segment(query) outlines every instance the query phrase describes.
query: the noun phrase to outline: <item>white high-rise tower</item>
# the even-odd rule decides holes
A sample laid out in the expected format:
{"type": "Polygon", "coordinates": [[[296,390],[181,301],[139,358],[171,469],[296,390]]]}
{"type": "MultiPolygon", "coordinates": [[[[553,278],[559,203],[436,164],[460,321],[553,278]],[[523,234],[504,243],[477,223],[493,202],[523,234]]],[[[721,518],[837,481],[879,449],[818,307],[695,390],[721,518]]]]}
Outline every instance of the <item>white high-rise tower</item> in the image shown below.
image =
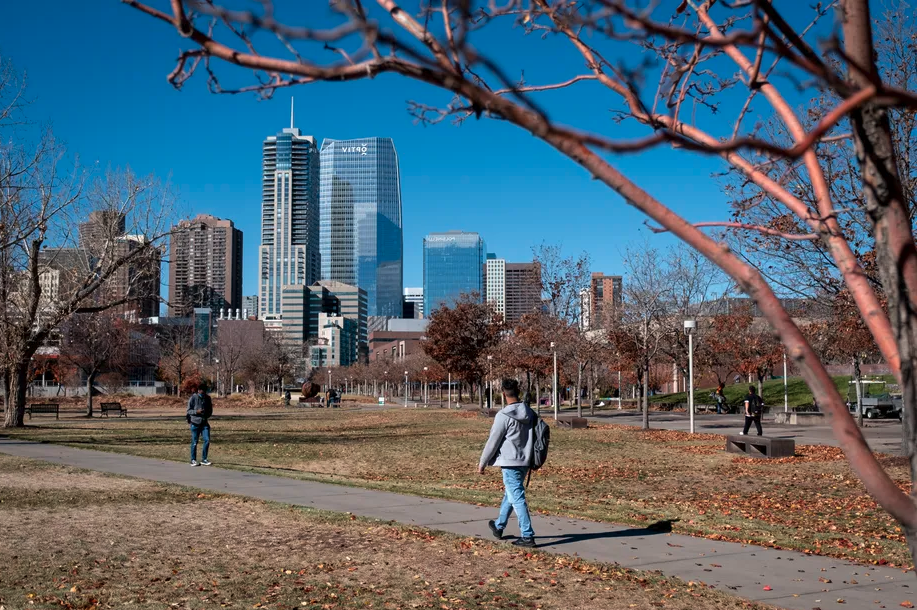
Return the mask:
{"type": "Polygon", "coordinates": [[[314,137],[302,135],[293,125],[293,109],[291,100],[291,126],[275,136],[268,137],[263,143],[262,214],[261,244],[259,251],[259,318],[269,321],[281,319],[281,290],[284,285],[310,285],[320,279],[319,222],[319,154],[314,137]]]}

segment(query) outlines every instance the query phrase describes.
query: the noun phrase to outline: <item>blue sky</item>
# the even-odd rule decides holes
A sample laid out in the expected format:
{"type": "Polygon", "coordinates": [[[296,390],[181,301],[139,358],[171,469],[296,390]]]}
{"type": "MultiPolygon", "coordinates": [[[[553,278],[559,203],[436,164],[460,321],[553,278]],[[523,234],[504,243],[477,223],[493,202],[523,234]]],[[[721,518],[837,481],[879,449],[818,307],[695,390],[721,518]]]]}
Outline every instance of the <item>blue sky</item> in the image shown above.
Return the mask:
{"type": "MultiPolygon", "coordinates": [[[[569,160],[521,130],[493,120],[471,120],[457,127],[447,123],[427,127],[416,125],[406,109],[408,99],[444,104],[448,96],[420,84],[389,76],[353,83],[311,85],[281,92],[271,101],[259,101],[252,95],[215,95],[208,92],[205,79],[198,75],[177,92],[165,80],[184,41],[171,29],[114,0],[6,3],[0,23],[0,52],[28,75],[32,120],[52,123],[57,136],[85,163],[133,167],[136,171],[170,178],[187,210],[232,219],[245,233],[244,293],[257,292],[256,253],[259,240],[261,142],[289,124],[290,95],[296,96],[296,126],[319,139],[382,136],[393,138],[400,157],[404,224],[405,286],[422,285],[422,237],[430,232],[456,229],[481,232],[491,251],[512,261],[531,260],[531,246],[544,242],[562,245],[567,252],[589,251],[595,271],[622,273],[621,254],[627,243],[644,238],[643,216],[569,160]]],[[[728,216],[726,201],[710,174],[723,168],[717,160],[669,150],[659,150],[615,161],[640,185],[694,221],[724,219],[728,216]]],[[[480,40],[481,47],[505,57],[504,69],[515,77],[523,67],[530,83],[542,83],[583,72],[582,62],[567,49],[531,38],[493,38],[480,40]]],[[[597,85],[589,83],[539,98],[552,116],[576,126],[632,135],[611,123],[609,109],[614,99],[597,85]]],[[[226,66],[220,73],[247,84],[246,75],[226,66]]],[[[651,236],[653,243],[670,244],[667,236],[651,236]]]]}

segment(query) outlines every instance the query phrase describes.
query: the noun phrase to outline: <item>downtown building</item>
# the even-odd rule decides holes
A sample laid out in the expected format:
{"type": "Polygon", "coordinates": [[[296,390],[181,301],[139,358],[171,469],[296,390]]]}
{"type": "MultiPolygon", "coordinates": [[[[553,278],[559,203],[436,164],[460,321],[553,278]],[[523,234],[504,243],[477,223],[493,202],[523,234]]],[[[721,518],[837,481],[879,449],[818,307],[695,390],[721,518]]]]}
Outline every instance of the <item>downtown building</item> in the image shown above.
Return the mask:
{"type": "Polygon", "coordinates": [[[485,243],[478,233],[458,231],[451,231],[442,233],[431,233],[424,238],[423,247],[423,311],[428,318],[441,306],[453,307],[463,294],[476,294],[478,299],[482,299],[484,294],[484,285],[485,243]]]}
{"type": "Polygon", "coordinates": [[[325,139],[321,145],[320,246],[322,280],[335,281],[358,287],[366,292],[368,315],[400,317],[402,313],[403,257],[402,208],[398,157],[391,138],[364,138],[348,140],[325,139]]]}
{"type": "Polygon", "coordinates": [[[496,312],[502,315],[503,319],[510,327],[514,327],[520,320],[523,315],[536,312],[542,307],[540,283],[540,266],[537,262],[525,263],[510,263],[489,254],[484,269],[485,300],[493,305],[496,312]]]}
{"type": "Polygon", "coordinates": [[[402,318],[409,319],[423,319],[424,315],[423,302],[423,287],[405,287],[403,294],[403,307],[402,318]]]}
{"type": "Polygon", "coordinates": [[[235,228],[232,220],[223,220],[210,215],[202,214],[191,220],[182,221],[172,228],[170,240],[169,279],[169,317],[187,317],[197,308],[207,308],[225,318],[227,309],[229,318],[238,318],[242,312],[242,262],[243,236],[241,231],[235,228]]]}
{"type": "Polygon", "coordinates": [[[612,315],[623,302],[623,276],[610,276],[597,272],[592,272],[588,293],[581,295],[581,325],[584,330],[605,328],[607,316],[612,315]]]}
{"type": "Polygon", "coordinates": [[[78,247],[91,270],[97,269],[99,260],[115,260],[131,257],[129,262],[121,266],[108,278],[95,298],[102,303],[120,302],[109,310],[132,321],[159,315],[162,253],[145,235],[128,234],[125,214],[115,210],[92,211],[87,221],[78,225],[78,247]]]}
{"type": "Polygon", "coordinates": [[[332,281],[321,281],[310,286],[288,285],[283,287],[281,293],[281,315],[280,335],[285,344],[292,348],[305,350],[308,344],[329,345],[323,341],[331,338],[332,330],[326,329],[327,324],[337,325],[342,333],[335,345],[346,345],[344,350],[337,349],[335,357],[329,360],[329,352],[322,357],[322,366],[329,366],[328,362],[333,361],[338,365],[346,366],[358,361],[366,361],[368,355],[367,320],[367,299],[365,291],[354,286],[332,281]],[[322,315],[342,318],[347,321],[321,319],[322,315]]]}
{"type": "Polygon", "coordinates": [[[266,326],[277,328],[280,323],[283,286],[295,285],[308,286],[319,280],[321,271],[319,247],[319,155],[314,137],[302,135],[299,129],[294,127],[291,111],[291,126],[263,141],[261,244],[259,251],[259,264],[258,317],[266,322],[266,326]]]}

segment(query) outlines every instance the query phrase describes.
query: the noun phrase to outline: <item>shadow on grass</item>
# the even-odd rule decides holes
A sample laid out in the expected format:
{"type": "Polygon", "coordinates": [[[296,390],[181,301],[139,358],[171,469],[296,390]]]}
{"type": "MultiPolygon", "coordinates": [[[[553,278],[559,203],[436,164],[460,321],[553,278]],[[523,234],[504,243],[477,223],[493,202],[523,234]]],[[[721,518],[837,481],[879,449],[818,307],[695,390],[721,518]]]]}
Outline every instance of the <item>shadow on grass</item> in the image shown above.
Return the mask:
{"type": "Polygon", "coordinates": [[[641,537],[660,534],[670,533],[672,530],[672,524],[679,519],[658,521],[643,528],[626,529],[603,532],[599,532],[553,536],[538,537],[538,541],[544,541],[537,545],[539,547],[551,547],[566,544],[593,540],[608,539],[627,537],[641,537]]]}

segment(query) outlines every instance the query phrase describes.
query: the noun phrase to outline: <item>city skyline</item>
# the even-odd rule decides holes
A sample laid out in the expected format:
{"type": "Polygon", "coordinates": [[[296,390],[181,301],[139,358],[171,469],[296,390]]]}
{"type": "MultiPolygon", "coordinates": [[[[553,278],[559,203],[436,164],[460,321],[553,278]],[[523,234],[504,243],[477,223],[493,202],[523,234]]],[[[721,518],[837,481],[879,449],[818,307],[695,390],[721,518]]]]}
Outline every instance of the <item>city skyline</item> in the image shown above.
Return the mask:
{"type": "MultiPolygon", "coordinates": [[[[245,294],[257,294],[261,222],[257,209],[261,196],[261,141],[289,124],[290,98],[295,95],[297,124],[304,134],[349,139],[373,133],[393,138],[398,148],[402,188],[405,286],[422,285],[422,237],[432,232],[462,226],[480,230],[506,260],[531,260],[531,246],[544,242],[559,244],[572,253],[590,250],[596,268],[619,274],[623,269],[620,252],[643,228],[644,217],[555,151],[496,121],[468,121],[458,128],[445,123],[424,128],[407,111],[406,100],[430,100],[429,90],[412,82],[388,80],[316,85],[277,91],[271,100],[260,100],[254,95],[213,95],[202,80],[190,81],[179,93],[165,82],[175,44],[159,27],[139,17],[128,6],[102,2],[91,22],[76,4],[55,2],[51,16],[28,2],[8,7],[8,18],[1,23],[4,55],[29,76],[29,114],[37,129],[53,119],[55,135],[91,167],[130,166],[140,174],[154,173],[170,180],[191,217],[201,212],[232,219],[248,238],[243,264],[245,294]],[[90,82],[78,71],[61,73],[53,52],[36,46],[15,24],[42,19],[48,36],[64,47],[85,46],[85,32],[102,33],[101,23],[112,24],[86,48],[83,60],[87,70],[131,74],[128,82],[90,82]],[[187,124],[202,124],[209,134],[205,143],[188,147],[187,124]],[[136,146],[136,117],[143,116],[144,146],[136,146]],[[487,226],[469,227],[468,218],[487,218],[487,226]],[[123,48],[150,49],[142,54],[124,54],[123,48]]],[[[660,199],[689,197],[696,205],[688,220],[707,221],[726,199],[707,177],[723,167],[715,158],[696,160],[667,150],[618,159],[618,168],[640,178],[660,199]],[[671,169],[670,182],[653,178],[660,165],[671,169]]],[[[577,97],[576,92],[557,91],[543,100],[547,112],[577,97]]],[[[600,100],[587,98],[575,103],[598,120],[608,112],[600,100]]],[[[526,43],[524,51],[536,63],[552,54],[549,47],[526,43]]],[[[553,74],[526,71],[526,77],[549,83],[553,74]]],[[[675,240],[668,235],[651,236],[653,241],[664,246],[675,240]]]]}

